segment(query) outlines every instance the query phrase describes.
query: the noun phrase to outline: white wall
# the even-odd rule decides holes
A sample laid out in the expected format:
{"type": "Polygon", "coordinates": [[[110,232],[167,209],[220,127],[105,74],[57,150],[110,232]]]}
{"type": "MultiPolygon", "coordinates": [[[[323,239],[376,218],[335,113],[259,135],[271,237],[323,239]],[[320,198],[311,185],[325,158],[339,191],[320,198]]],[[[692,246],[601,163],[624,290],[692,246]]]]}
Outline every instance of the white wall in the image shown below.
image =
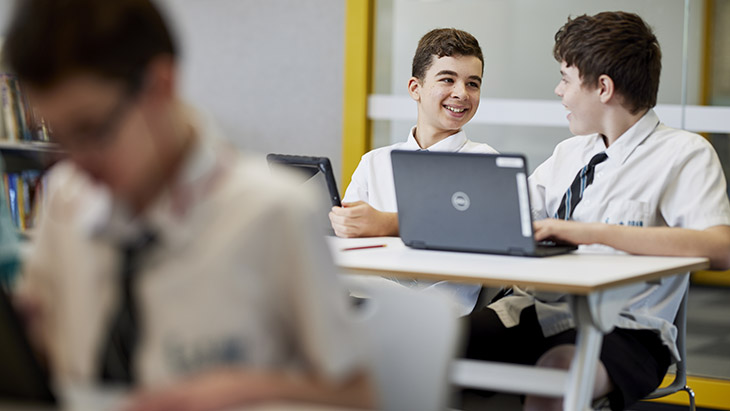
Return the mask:
{"type": "MultiPolygon", "coordinates": [[[[2,50],[2,46],[4,39],[4,35],[7,28],[9,16],[11,12],[11,8],[12,2],[9,0],[0,0],[0,54],[2,50]]],[[[2,63],[0,62],[0,71],[5,71],[5,68],[1,65],[2,63]]]]}
{"type": "MultiPolygon", "coordinates": [[[[166,11],[179,39],[183,53],[181,87],[184,97],[213,116],[226,134],[238,147],[263,153],[274,152],[325,155],[332,159],[336,174],[340,174],[341,152],[344,13],[345,0],[158,0],[166,11]]],[[[0,33],[6,30],[12,0],[0,0],[0,33]]]]}
{"type": "Polygon", "coordinates": [[[183,67],[183,93],[192,101],[213,113],[229,137],[241,147],[262,152],[294,153],[330,156],[337,176],[340,172],[341,150],[344,26],[344,0],[164,0],[177,26],[184,50],[183,67]]]}

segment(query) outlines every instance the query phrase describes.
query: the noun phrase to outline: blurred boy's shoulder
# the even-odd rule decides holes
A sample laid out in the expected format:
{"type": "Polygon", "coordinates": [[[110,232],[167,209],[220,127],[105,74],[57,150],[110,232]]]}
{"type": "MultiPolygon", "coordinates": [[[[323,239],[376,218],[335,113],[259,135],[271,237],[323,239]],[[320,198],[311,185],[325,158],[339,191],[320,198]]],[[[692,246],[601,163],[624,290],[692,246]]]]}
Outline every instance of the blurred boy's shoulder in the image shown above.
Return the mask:
{"type": "Polygon", "coordinates": [[[74,215],[85,214],[97,204],[101,204],[105,200],[106,190],[99,184],[94,182],[92,178],[69,160],[62,160],[51,167],[47,172],[44,178],[44,199],[41,209],[47,211],[59,221],[66,221],[74,215]]]}

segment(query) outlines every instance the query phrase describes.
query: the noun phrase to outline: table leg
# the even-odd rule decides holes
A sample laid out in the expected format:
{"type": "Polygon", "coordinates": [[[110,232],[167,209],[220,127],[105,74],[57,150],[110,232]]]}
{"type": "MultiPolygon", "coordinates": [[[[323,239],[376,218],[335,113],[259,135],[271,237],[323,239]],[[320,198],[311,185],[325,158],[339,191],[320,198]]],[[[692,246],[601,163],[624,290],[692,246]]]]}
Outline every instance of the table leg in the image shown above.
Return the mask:
{"type": "Polygon", "coordinates": [[[603,334],[593,323],[587,296],[573,296],[571,300],[572,308],[576,324],[577,337],[575,354],[569,371],[563,408],[567,411],[579,411],[590,410],[595,377],[601,348],[603,334]]]}

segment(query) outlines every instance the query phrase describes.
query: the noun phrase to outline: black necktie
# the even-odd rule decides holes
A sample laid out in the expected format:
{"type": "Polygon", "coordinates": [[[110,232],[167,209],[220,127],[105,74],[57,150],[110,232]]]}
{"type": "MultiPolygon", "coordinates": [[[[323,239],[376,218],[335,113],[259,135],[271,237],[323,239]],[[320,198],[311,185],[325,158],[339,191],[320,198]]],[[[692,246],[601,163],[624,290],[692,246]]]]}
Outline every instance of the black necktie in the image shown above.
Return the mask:
{"type": "Polygon", "coordinates": [[[112,321],[109,326],[107,335],[101,346],[99,376],[100,382],[132,385],[134,381],[134,374],[132,368],[135,353],[139,337],[139,313],[134,291],[139,270],[139,262],[142,256],[155,241],[155,235],[146,232],[134,241],[123,245],[121,251],[122,257],[119,284],[119,298],[117,310],[112,317],[112,321]]]}
{"type": "Polygon", "coordinates": [[[585,190],[593,181],[595,166],[609,158],[604,151],[595,155],[578,173],[563,197],[558,210],[555,216],[558,219],[571,220],[575,208],[582,198],[585,190]]]}

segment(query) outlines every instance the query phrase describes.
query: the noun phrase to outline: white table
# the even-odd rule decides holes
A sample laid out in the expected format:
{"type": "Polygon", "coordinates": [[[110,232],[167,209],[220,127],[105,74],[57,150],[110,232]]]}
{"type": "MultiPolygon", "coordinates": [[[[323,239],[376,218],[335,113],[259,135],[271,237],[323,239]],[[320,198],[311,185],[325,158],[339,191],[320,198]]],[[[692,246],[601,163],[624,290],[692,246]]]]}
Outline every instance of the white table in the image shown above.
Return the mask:
{"type": "Polygon", "coordinates": [[[564,410],[585,410],[590,408],[593,379],[598,362],[603,334],[612,331],[621,307],[645,282],[671,275],[709,268],[709,262],[706,258],[655,257],[582,251],[560,256],[542,258],[505,256],[410,249],[397,237],[346,239],[327,237],[336,264],[343,273],[387,276],[483,284],[487,286],[503,286],[518,285],[544,291],[556,291],[571,294],[570,302],[576,324],[577,338],[575,355],[570,370],[566,371],[483,361],[458,360],[453,368],[452,382],[458,386],[548,396],[564,396],[564,410]],[[342,251],[347,248],[385,244],[383,247],[342,251]]]}

